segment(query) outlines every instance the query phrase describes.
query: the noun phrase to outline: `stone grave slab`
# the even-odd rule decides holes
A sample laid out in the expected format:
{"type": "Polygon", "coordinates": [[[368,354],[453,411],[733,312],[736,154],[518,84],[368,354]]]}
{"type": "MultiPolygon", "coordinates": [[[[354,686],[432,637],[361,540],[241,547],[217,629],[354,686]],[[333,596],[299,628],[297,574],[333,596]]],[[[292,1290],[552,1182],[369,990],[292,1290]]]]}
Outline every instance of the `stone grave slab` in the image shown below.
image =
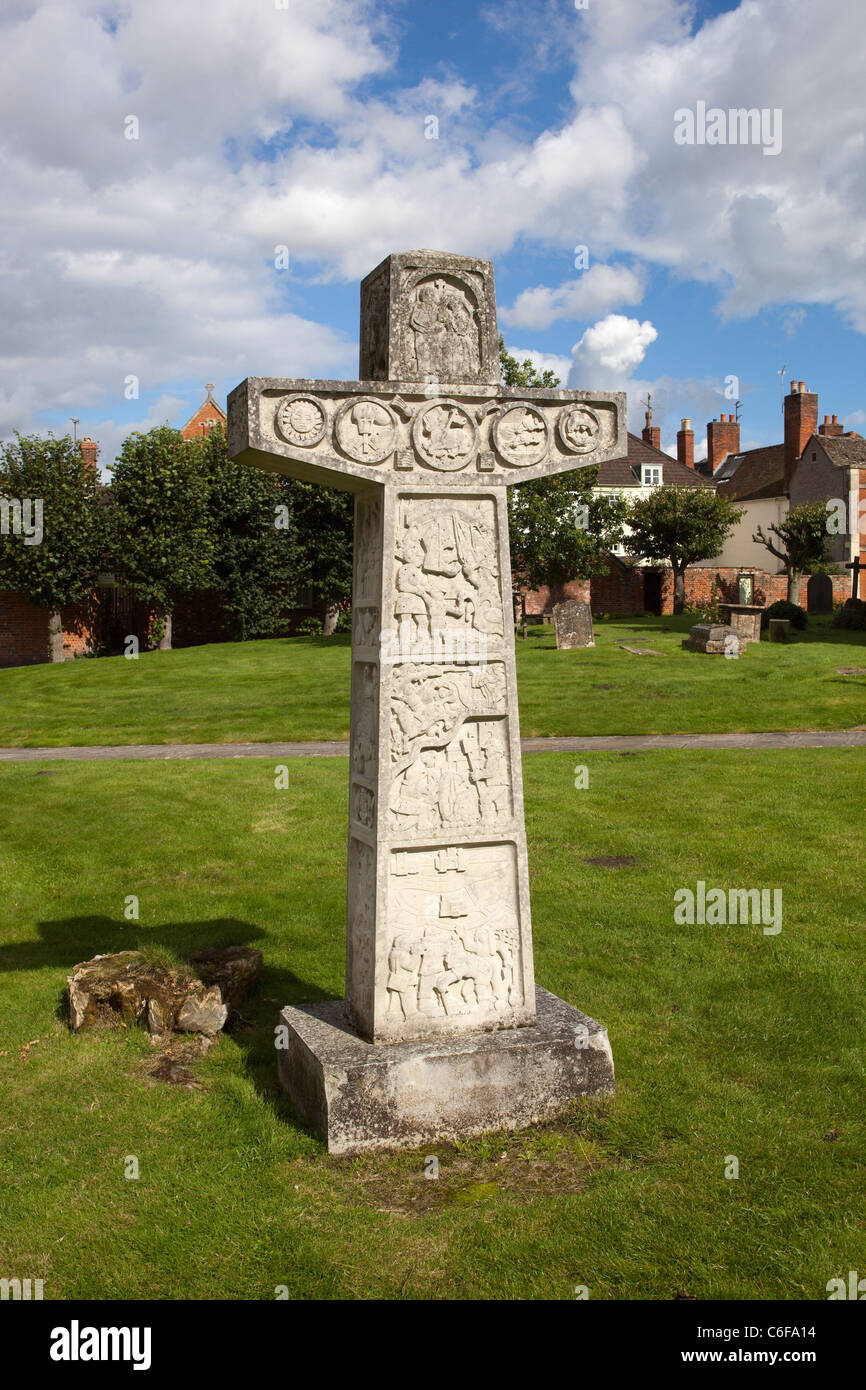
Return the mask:
{"type": "Polygon", "coordinates": [[[720,623],[704,623],[691,626],[688,638],[683,639],[683,647],[689,650],[711,654],[733,655],[738,656],[745,647],[741,634],[732,626],[720,623]]]}

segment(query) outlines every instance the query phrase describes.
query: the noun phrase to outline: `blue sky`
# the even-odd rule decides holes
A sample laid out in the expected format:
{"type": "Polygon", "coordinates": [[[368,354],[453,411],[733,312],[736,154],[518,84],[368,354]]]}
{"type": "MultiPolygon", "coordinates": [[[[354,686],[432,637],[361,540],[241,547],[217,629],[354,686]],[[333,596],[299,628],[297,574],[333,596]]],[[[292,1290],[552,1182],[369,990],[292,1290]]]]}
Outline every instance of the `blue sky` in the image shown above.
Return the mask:
{"type": "Polygon", "coordinates": [[[0,433],[78,427],[100,441],[105,466],[128,430],[187,418],[212,380],[220,399],[247,374],[352,378],[357,372],[358,280],[389,251],[428,246],[494,258],[501,327],[511,348],[554,367],[568,385],[627,389],[631,428],[640,429],[646,391],[652,394],[664,447],[672,448],[681,415],[691,416],[700,456],[706,420],[732,408],[724,383],[738,379],[744,447],[781,438],[781,383],[797,378],[819,393],[819,408],[866,434],[866,195],[864,179],[866,7],[858,0],[747,0],[741,5],[658,0],[501,0],[497,3],[372,4],[360,0],[8,0],[0,20],[0,147],[4,170],[0,402],[0,433]],[[675,113],[698,105],[779,111],[780,150],[766,155],[762,144],[678,144],[675,113]],[[274,268],[276,247],[289,249],[289,269],[274,268]],[[577,246],[585,246],[589,265],[575,267],[577,246]]]}

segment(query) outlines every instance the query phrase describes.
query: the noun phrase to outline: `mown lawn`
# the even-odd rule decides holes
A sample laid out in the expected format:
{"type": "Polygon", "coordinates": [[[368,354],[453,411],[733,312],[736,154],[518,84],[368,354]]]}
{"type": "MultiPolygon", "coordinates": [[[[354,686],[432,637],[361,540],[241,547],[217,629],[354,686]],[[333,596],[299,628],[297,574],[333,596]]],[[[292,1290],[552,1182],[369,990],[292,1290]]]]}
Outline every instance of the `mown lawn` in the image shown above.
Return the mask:
{"type": "MultiPolygon", "coordinates": [[[[761,642],[736,661],[681,650],[691,618],[610,619],[597,624],[595,649],[557,652],[551,626],[535,627],[516,642],[522,732],[525,736],[758,731],[849,728],[866,721],[866,675],[840,676],[837,666],[866,666],[866,634],[834,630],[827,619],[810,619],[810,628],[787,647],[761,642]],[[637,656],[623,650],[617,643],[656,648],[660,656],[637,656]]],[[[32,746],[338,739],[348,738],[350,648],[347,636],[223,644],[141,656],[136,662],[122,657],[0,671],[0,746],[32,746]]]]}
{"type": "MultiPolygon", "coordinates": [[[[347,771],[344,760],[293,762],[289,789],[276,791],[270,762],[0,765],[0,1276],[45,1279],[45,1298],[272,1298],[281,1285],[295,1298],[571,1299],[578,1284],[594,1299],[671,1299],[679,1289],[698,1298],[825,1299],[828,1279],[866,1268],[862,1192],[866,1118],[862,1024],[864,970],[862,794],[866,757],[859,749],[591,756],[588,790],[574,789],[574,757],[541,754],[525,764],[538,981],[608,1025],[618,1071],[615,1102],[579,1107],[564,1124],[442,1149],[439,1182],[424,1179],[424,1153],[332,1160],[275,1089],[273,1028],[282,1003],[342,992],[347,771]],[[98,952],[145,944],[185,955],[204,943],[260,945],[266,966],[245,1026],[192,1065],[201,1091],[149,1082],[155,1051],[138,1030],[73,1038],[57,1012],[70,966],[98,952]],[[672,895],[701,879],[711,886],[782,888],[783,929],[675,925],[672,895]],[[636,861],[615,870],[583,862],[599,855],[636,861]],[[124,900],[139,897],[140,922],[124,921],[124,900]],[[140,1179],[124,1179],[124,1160],[138,1157],[140,1179]],[[724,1178],[730,1155],[739,1159],[739,1178],[724,1178]]],[[[762,652],[739,663],[715,663],[724,682],[762,652]]]]}

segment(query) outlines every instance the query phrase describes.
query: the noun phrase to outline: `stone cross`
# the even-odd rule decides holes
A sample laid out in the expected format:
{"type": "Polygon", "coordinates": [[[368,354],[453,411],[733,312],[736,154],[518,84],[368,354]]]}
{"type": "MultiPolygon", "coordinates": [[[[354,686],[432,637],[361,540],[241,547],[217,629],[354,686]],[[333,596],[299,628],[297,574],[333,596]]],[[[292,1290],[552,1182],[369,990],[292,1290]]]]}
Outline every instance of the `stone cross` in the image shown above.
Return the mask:
{"type": "Polygon", "coordinates": [[[593,464],[627,452],[623,393],[501,387],[492,262],[425,250],[389,255],[361,284],[360,381],[247,379],[229,395],[228,452],[236,461],[355,492],[345,1020],[360,1038],[378,1045],[533,1026],[536,1010],[516,686],[506,487],[532,479],[593,464]]]}
{"type": "Polygon", "coordinates": [[[852,571],[852,593],[851,597],[856,600],[859,596],[859,578],[861,570],[861,563],[859,553],[853,561],[846,563],[845,568],[852,571]]]}

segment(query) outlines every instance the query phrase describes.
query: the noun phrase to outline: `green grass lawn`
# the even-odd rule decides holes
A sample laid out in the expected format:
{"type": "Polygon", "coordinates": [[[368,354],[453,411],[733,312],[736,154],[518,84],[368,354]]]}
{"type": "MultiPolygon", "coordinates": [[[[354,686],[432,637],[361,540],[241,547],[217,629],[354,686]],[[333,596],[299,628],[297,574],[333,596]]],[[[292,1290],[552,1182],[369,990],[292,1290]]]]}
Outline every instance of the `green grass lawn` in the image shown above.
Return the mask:
{"type": "MultiPolygon", "coordinates": [[[[574,756],[538,755],[525,764],[537,980],[608,1025],[618,1073],[616,1100],[578,1107],[565,1123],[442,1149],[439,1182],[423,1178],[424,1152],[333,1160],[276,1091],[273,1030],[281,1004],[343,991],[346,762],[293,762],[289,790],[275,791],[270,762],[0,765],[0,1192],[0,1275],[45,1279],[45,1298],[272,1298],[278,1285],[303,1298],[571,1299],[581,1283],[593,1298],[671,1299],[679,1289],[700,1298],[825,1299],[828,1279],[866,1268],[862,1191],[866,1117],[862,1031],[864,974],[862,794],[866,754],[858,749],[590,756],[588,790],[574,790],[574,756]],[[69,968],[96,952],[148,945],[183,956],[205,943],[261,946],[266,966],[246,1024],[193,1065],[201,1091],[150,1083],[154,1049],[138,1029],[73,1038],[57,1012],[69,968]],[[782,888],[784,921],[778,936],[758,927],[675,926],[673,893],[702,879],[711,886],[782,888]],[[633,857],[634,865],[611,870],[584,863],[593,856],[633,857]],[[124,921],[124,899],[139,896],[140,922],[124,921]],[[124,1180],[126,1155],[139,1158],[139,1180],[124,1180]],[[724,1178],[727,1155],[739,1158],[739,1179],[724,1178]]],[[[258,735],[299,732],[268,724],[280,707],[274,672],[304,646],[276,645],[158,657],[115,679],[139,681],[137,724],[130,704],[125,731],[152,737],[179,708],[181,682],[147,714],[148,665],[161,674],[241,654],[248,662],[241,688],[271,651],[272,704],[258,735]]],[[[605,639],[589,660],[658,682],[662,659],[619,657],[605,639]]],[[[65,671],[24,673],[50,686],[52,676],[91,697],[108,662],[65,671]]],[[[763,649],[737,663],[706,660],[707,686],[730,682],[766,661],[763,649]]],[[[771,664],[825,655],[819,643],[769,657],[764,681],[782,703],[788,686],[771,664]]],[[[561,660],[543,648],[520,658],[555,665],[584,681],[583,653],[561,660]]],[[[221,706],[210,704],[205,730],[193,697],[186,734],[214,737],[221,706]]],[[[345,652],[334,648],[323,656],[334,688],[344,680],[345,652]]],[[[668,665],[682,667],[671,638],[660,637],[668,665]]]]}
{"type": "MultiPolygon", "coordinates": [[[[834,630],[827,619],[811,619],[809,629],[788,646],[754,644],[738,661],[683,651],[681,643],[692,619],[668,618],[613,619],[597,623],[595,649],[557,652],[551,626],[535,627],[516,643],[522,732],[525,736],[844,729],[866,721],[866,675],[841,676],[836,666],[866,665],[866,634],[834,630]],[[660,656],[634,656],[616,645],[621,642],[658,649],[660,656]]],[[[348,637],[292,639],[217,645],[143,655],[135,662],[120,657],[0,671],[0,747],[331,739],[348,738],[350,649],[348,637]]]]}

